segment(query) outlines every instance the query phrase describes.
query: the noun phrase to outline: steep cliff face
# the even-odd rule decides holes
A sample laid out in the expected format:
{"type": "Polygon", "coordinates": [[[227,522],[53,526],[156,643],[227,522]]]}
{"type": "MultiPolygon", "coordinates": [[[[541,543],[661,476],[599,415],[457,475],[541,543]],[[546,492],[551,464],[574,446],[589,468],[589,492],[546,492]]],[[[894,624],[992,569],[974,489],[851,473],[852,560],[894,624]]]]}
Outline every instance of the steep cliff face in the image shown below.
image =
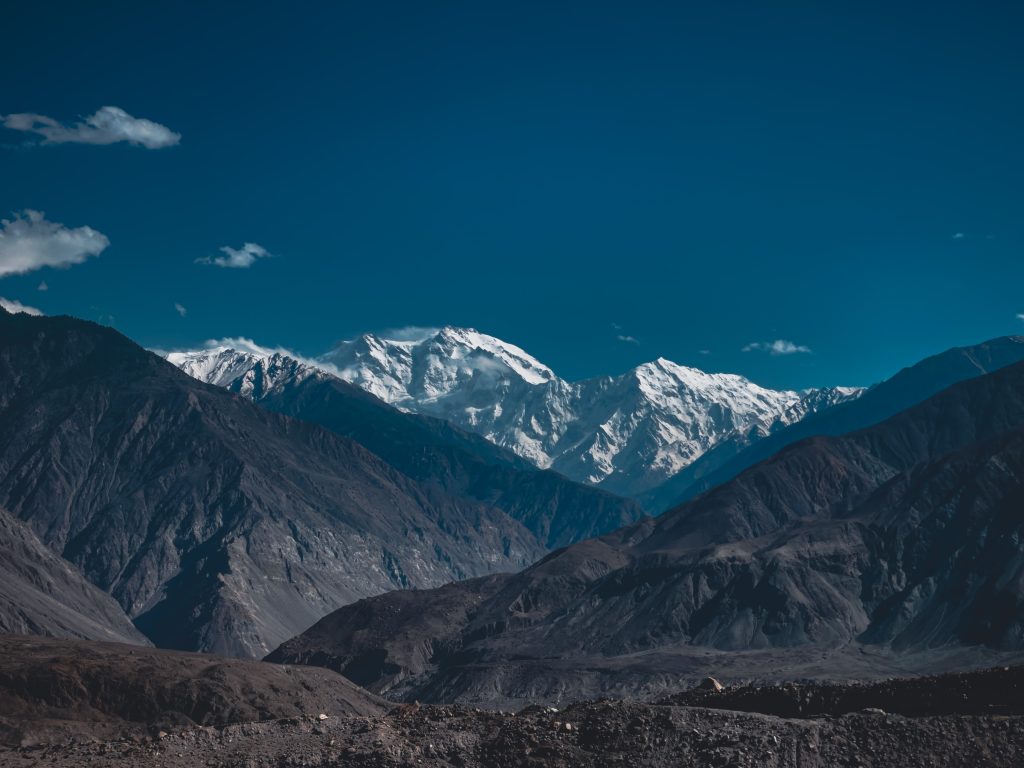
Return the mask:
{"type": "Polygon", "coordinates": [[[111,594],[152,641],[167,647],[259,656],[337,607],[358,598],[396,588],[433,586],[447,581],[525,566],[545,551],[532,534],[502,511],[417,483],[354,442],[319,427],[271,413],[224,390],[198,382],[110,329],[69,318],[42,318],[0,313],[0,504],[29,525],[41,541],[79,567],[91,582],[111,594]]]}
{"type": "MultiPolygon", "coordinates": [[[[650,683],[650,655],[679,653],[683,649],[806,655],[808,648],[836,649],[856,642],[921,653],[941,646],[978,644],[1009,651],[1024,649],[1024,520],[1019,513],[1024,492],[1024,363],[958,385],[874,427],[840,437],[814,438],[790,447],[725,484],[662,516],[556,552],[519,574],[410,595],[411,608],[389,616],[387,637],[377,646],[384,675],[362,681],[373,688],[416,697],[513,697],[526,691],[572,690],[593,670],[614,670],[625,689],[650,683]],[[440,603],[452,618],[440,632],[423,631],[403,619],[440,603]],[[415,654],[414,641],[435,650],[426,660],[415,654]]],[[[360,645],[380,623],[378,607],[397,598],[383,595],[334,613],[278,651],[276,659],[329,657],[336,669],[364,650],[360,645]]]]}

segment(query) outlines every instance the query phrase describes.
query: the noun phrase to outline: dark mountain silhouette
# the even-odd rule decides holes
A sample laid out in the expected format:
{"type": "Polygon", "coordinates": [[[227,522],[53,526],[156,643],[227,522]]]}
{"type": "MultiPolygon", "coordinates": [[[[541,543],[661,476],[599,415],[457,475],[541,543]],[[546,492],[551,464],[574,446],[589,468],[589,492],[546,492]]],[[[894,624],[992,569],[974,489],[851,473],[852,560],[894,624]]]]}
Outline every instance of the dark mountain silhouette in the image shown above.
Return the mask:
{"type": "Polygon", "coordinates": [[[110,593],[147,636],[162,647],[259,656],[338,606],[368,595],[399,587],[428,586],[529,564],[545,550],[523,525],[492,506],[449,495],[441,487],[420,485],[355,442],[318,426],[269,412],[222,389],[199,382],[110,329],[67,317],[46,318],[0,312],[0,504],[29,526],[43,543],[76,565],[93,584],[110,593]]]}
{"type": "Polygon", "coordinates": [[[818,437],[800,442],[669,513],[554,553],[520,573],[400,595],[385,595],[344,607],[274,652],[271,660],[320,662],[339,670],[352,666],[370,689],[427,700],[461,697],[486,701],[535,696],[594,694],[594,670],[614,676],[623,690],[637,690],[659,675],[656,659],[673,654],[761,653],[763,659],[784,663],[856,644],[927,655],[939,648],[977,644],[1005,652],[1024,648],[1024,363],[958,384],[876,426],[839,437],[818,437]],[[445,616],[425,624],[423,614],[445,616]]]}
{"type": "Polygon", "coordinates": [[[640,499],[645,509],[657,514],[674,507],[706,490],[731,479],[747,468],[770,457],[788,445],[815,435],[840,435],[876,424],[924,400],[958,382],[990,373],[1024,359],[1024,336],[997,338],[977,345],[951,349],[923,360],[871,388],[858,398],[815,413],[764,438],[754,435],[742,435],[722,442],[695,462],[640,499]]]}

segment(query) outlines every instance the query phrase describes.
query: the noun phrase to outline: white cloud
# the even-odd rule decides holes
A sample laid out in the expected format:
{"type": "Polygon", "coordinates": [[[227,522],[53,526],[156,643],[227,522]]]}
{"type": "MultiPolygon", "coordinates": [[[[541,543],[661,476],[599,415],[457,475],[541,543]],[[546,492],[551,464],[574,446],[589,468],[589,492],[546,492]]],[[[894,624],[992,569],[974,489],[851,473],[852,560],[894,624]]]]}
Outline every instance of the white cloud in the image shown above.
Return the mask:
{"type": "Polygon", "coordinates": [[[1018,313],[1016,316],[1018,320],[1024,321],[1024,313],[1018,313]]]}
{"type": "Polygon", "coordinates": [[[965,233],[961,232],[957,232],[952,235],[952,238],[958,240],[963,239],[966,237],[965,233]]]}
{"type": "Polygon", "coordinates": [[[390,341],[411,342],[420,342],[432,337],[439,333],[442,329],[437,327],[415,326],[404,326],[404,327],[384,329],[376,334],[382,339],[390,341]]]}
{"type": "Polygon", "coordinates": [[[773,356],[788,355],[802,353],[810,354],[812,351],[808,346],[798,345],[791,341],[782,339],[778,339],[770,342],[754,342],[747,345],[742,348],[742,352],[763,351],[773,356]]]}
{"type": "Polygon", "coordinates": [[[101,233],[87,226],[70,229],[59,223],[47,221],[43,212],[27,210],[9,220],[0,220],[0,277],[28,272],[44,267],[66,267],[83,262],[91,256],[97,256],[109,246],[109,239],[101,233]]]}
{"type": "Polygon", "coordinates": [[[235,249],[228,246],[223,246],[219,250],[227,256],[219,257],[204,257],[196,259],[196,263],[228,268],[248,268],[259,259],[273,256],[262,245],[247,242],[239,249],[235,249]]]}
{"type": "Polygon", "coordinates": [[[701,349],[700,351],[699,349],[699,354],[705,356],[711,355],[711,350],[705,349],[701,349]]]}
{"type": "Polygon", "coordinates": [[[179,303],[174,303],[174,307],[176,311],[181,317],[185,317],[187,314],[187,309],[183,305],[179,303]]]}
{"type": "Polygon", "coordinates": [[[616,335],[616,339],[622,342],[636,344],[640,344],[639,340],[635,337],[628,335],[620,334],[616,335]]]}
{"type": "Polygon", "coordinates": [[[46,143],[77,143],[103,145],[125,142],[150,149],[156,149],[173,146],[179,143],[181,136],[165,126],[149,120],[133,117],[120,107],[106,106],[72,126],[66,126],[54,119],[43,115],[28,113],[9,114],[0,118],[7,129],[34,133],[43,137],[46,143]]]}
{"type": "Polygon", "coordinates": [[[40,316],[43,314],[39,309],[25,305],[16,300],[13,300],[0,297],[0,307],[11,313],[23,313],[35,316],[40,316]]]}
{"type": "Polygon", "coordinates": [[[41,292],[45,292],[49,290],[49,288],[46,282],[44,281],[43,281],[38,285],[37,290],[41,292]]]}

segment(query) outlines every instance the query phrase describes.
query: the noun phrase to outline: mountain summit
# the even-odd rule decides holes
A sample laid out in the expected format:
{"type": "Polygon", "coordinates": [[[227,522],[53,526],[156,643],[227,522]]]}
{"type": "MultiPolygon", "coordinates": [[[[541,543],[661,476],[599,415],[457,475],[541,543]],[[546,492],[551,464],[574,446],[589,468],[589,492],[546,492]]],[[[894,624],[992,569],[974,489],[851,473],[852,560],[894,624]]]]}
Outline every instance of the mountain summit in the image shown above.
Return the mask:
{"type": "MultiPolygon", "coordinates": [[[[742,436],[746,443],[769,434],[812,413],[860,396],[861,388],[837,387],[799,391],[767,389],[735,374],[709,373],[660,358],[617,376],[606,376],[569,383],[519,347],[471,329],[449,327],[421,332],[412,338],[364,334],[309,362],[403,410],[442,418],[511,451],[540,468],[552,469],[572,479],[628,496],[641,494],[675,475],[726,438],[742,436]]],[[[227,384],[253,365],[256,356],[268,361],[275,352],[252,346],[240,348],[228,340],[198,351],[173,353],[168,358],[191,375],[211,383],[227,384]]]]}

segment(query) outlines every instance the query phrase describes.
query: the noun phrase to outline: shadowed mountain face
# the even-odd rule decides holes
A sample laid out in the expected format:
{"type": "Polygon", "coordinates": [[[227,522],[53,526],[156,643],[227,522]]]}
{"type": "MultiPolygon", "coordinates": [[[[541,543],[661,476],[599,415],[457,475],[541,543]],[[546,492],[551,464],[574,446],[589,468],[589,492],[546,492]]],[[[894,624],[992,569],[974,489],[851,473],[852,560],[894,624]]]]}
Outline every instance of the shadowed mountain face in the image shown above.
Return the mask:
{"type": "Polygon", "coordinates": [[[200,383],[111,330],[69,318],[39,318],[0,312],[0,505],[28,524],[42,542],[80,568],[90,581],[112,595],[147,636],[163,647],[212,650],[232,655],[260,655],[338,606],[365,596],[400,587],[423,587],[529,564],[545,550],[525,528],[502,511],[416,483],[356,443],[317,426],[274,414],[219,388],[200,383]]]}
{"type": "Polygon", "coordinates": [[[1024,648],[1024,363],[958,385],[874,427],[842,437],[816,438],[799,443],[668,514],[556,552],[519,574],[452,586],[406,597],[386,595],[343,608],[274,653],[274,660],[311,660],[341,669],[365,652],[371,640],[378,652],[379,674],[372,680],[361,664],[362,681],[373,689],[424,699],[505,700],[523,695],[596,693],[579,682],[595,669],[614,672],[625,691],[647,684],[650,655],[717,651],[789,653],[789,659],[854,643],[873,644],[922,653],[951,644],[980,644],[1010,652],[1024,648]],[[439,629],[425,629],[417,616],[423,612],[445,612],[439,629]],[[411,601],[400,610],[386,610],[388,603],[411,601]]]}
{"type": "Polygon", "coordinates": [[[788,445],[815,435],[840,435],[876,424],[921,402],[956,383],[992,372],[1024,360],[1024,336],[998,338],[975,346],[950,349],[902,370],[887,380],[869,389],[858,398],[813,413],[762,439],[760,435],[740,434],[720,443],[683,470],[639,499],[647,511],[658,513],[676,506],[706,490],[731,479],[747,468],[770,457],[788,445]]]}
{"type": "Polygon", "coordinates": [[[0,509],[0,632],[48,635],[58,637],[144,644],[149,644],[114,599],[86,580],[77,568],[45,547],[28,526],[0,509]]]}
{"type": "Polygon", "coordinates": [[[267,359],[230,352],[232,366],[214,371],[214,379],[229,389],[249,397],[267,409],[321,425],[341,435],[352,438],[409,477],[452,495],[497,507],[523,524],[547,548],[562,546],[619,528],[644,516],[637,503],[572,481],[554,472],[538,470],[512,452],[440,419],[401,412],[356,386],[287,356],[276,354],[267,359]]]}

